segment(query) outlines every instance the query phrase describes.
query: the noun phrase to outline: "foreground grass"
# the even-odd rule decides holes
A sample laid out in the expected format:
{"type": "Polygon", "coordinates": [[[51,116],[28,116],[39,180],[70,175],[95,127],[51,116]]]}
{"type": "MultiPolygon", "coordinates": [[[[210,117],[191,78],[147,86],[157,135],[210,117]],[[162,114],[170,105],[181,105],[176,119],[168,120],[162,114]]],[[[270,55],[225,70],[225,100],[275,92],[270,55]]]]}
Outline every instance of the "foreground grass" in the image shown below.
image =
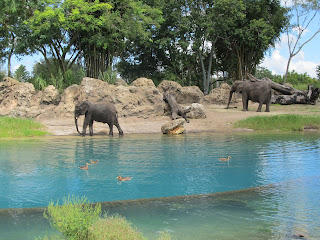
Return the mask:
{"type": "MultiPolygon", "coordinates": [[[[88,202],[86,197],[80,197],[70,196],[63,199],[62,205],[59,204],[59,201],[55,204],[52,200],[49,204],[48,208],[44,213],[44,217],[49,220],[51,227],[59,231],[59,235],[56,234],[37,238],[37,240],[59,240],[63,239],[84,240],[143,240],[147,239],[142,234],[142,233],[123,217],[117,215],[111,216],[105,215],[104,217],[100,217],[101,213],[101,205],[97,204],[93,205],[88,202]]],[[[167,233],[161,233],[158,240],[172,240],[171,236],[167,233]]]]}
{"type": "Polygon", "coordinates": [[[44,130],[45,128],[43,125],[30,119],[24,119],[20,118],[8,117],[4,116],[6,117],[0,117],[0,138],[14,137],[18,137],[39,136],[43,136],[49,134],[49,133],[44,130]]]}
{"type": "Polygon", "coordinates": [[[246,119],[238,121],[234,124],[234,128],[247,128],[257,130],[267,131],[271,130],[290,131],[303,131],[305,126],[311,126],[316,127],[320,130],[320,116],[312,115],[306,116],[295,114],[283,114],[285,115],[265,116],[258,116],[250,117],[246,119]]]}

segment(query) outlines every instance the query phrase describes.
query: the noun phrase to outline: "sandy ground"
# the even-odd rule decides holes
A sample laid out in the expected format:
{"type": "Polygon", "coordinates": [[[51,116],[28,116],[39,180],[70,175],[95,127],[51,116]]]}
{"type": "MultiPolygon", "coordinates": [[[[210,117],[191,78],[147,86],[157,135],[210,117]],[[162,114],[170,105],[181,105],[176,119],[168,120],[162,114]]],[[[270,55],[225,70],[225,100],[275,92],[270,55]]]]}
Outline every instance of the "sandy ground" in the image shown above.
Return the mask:
{"type": "MultiPolygon", "coordinates": [[[[190,123],[185,123],[184,126],[187,132],[206,132],[204,131],[219,132],[248,131],[248,129],[234,129],[232,126],[234,122],[248,117],[257,115],[262,116],[269,116],[279,114],[291,113],[302,114],[320,114],[320,106],[318,105],[313,106],[309,105],[293,105],[287,106],[271,105],[269,114],[266,112],[256,112],[257,104],[250,103],[249,106],[249,111],[245,112],[241,111],[242,107],[238,104],[237,108],[225,109],[226,105],[205,105],[206,115],[206,119],[190,119],[190,123]]],[[[161,126],[171,120],[168,116],[144,116],[140,117],[133,117],[119,118],[120,125],[124,132],[124,134],[147,133],[157,133],[161,134],[161,126]]],[[[61,118],[59,119],[43,119],[39,121],[47,127],[47,131],[55,135],[79,135],[77,134],[73,118],[61,118]]],[[[107,124],[95,122],[93,126],[94,135],[101,134],[108,134],[109,129],[107,124]]],[[[82,129],[83,117],[80,117],[78,121],[80,132],[82,129]]],[[[114,127],[114,134],[118,134],[116,127],[114,127]]],[[[261,109],[264,111],[265,106],[261,109]]],[[[87,135],[89,131],[87,128],[87,135]]]]}

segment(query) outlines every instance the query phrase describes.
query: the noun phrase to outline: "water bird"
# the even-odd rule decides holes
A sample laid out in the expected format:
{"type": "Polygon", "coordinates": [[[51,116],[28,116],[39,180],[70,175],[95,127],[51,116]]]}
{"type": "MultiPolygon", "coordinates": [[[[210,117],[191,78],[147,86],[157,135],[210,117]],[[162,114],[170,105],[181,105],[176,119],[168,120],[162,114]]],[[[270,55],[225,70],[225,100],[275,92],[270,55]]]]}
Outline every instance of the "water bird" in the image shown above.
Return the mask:
{"type": "Polygon", "coordinates": [[[93,161],[94,160],[90,160],[91,165],[92,164],[95,164],[99,162],[99,160],[93,161]]]}
{"type": "Polygon", "coordinates": [[[132,177],[123,177],[120,175],[116,178],[120,181],[128,181],[132,179],[132,177]]]}
{"type": "Polygon", "coordinates": [[[227,156],[227,158],[219,158],[219,161],[224,161],[222,162],[227,161],[228,161],[228,163],[231,158],[231,156],[227,156]]]}
{"type": "Polygon", "coordinates": [[[87,163],[86,162],[86,166],[79,166],[80,169],[84,170],[88,170],[89,169],[88,166],[89,165],[91,164],[87,163]]]}

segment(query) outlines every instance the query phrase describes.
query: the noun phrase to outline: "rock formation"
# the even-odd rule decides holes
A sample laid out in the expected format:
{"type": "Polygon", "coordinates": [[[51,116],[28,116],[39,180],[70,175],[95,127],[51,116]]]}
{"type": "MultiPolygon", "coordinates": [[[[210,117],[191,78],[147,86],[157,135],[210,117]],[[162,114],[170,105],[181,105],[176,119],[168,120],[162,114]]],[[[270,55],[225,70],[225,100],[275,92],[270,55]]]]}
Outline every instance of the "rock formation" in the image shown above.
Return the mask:
{"type": "Polygon", "coordinates": [[[163,93],[174,93],[177,102],[186,106],[190,106],[190,118],[199,118],[199,113],[191,113],[194,111],[201,111],[190,105],[190,104],[203,102],[207,103],[226,103],[219,100],[221,95],[226,95],[223,97],[228,98],[229,90],[226,85],[222,85],[222,88],[212,91],[206,98],[197,86],[183,87],[179,84],[175,82],[164,80],[157,88],[151,79],[143,78],[138,79],[128,86],[124,80],[117,80],[117,85],[112,85],[98,79],[84,78],[80,85],[72,85],[67,88],[61,93],[53,86],[49,86],[42,91],[35,90],[34,86],[30,83],[20,82],[14,79],[6,77],[0,84],[0,115],[32,118],[41,119],[51,119],[65,117],[73,117],[74,107],[78,102],[86,100],[94,102],[105,101],[113,103],[116,107],[120,117],[133,116],[163,115],[167,106],[163,99],[163,93]],[[216,102],[212,100],[217,98],[216,102]]]}
{"type": "Polygon", "coordinates": [[[203,102],[204,95],[202,91],[196,86],[191,86],[183,87],[179,84],[176,82],[164,80],[158,86],[159,91],[163,94],[165,93],[169,94],[173,94],[175,96],[177,103],[182,104],[199,103],[203,102]]]}

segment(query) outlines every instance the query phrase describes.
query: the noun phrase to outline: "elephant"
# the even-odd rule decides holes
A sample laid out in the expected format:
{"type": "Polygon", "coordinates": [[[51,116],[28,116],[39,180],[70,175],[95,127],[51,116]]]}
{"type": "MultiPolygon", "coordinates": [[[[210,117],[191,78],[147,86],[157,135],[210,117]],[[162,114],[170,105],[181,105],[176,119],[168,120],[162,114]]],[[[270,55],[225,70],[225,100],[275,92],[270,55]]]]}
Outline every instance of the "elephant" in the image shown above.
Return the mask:
{"type": "Polygon", "coordinates": [[[87,127],[89,124],[89,128],[90,136],[93,136],[93,122],[95,121],[99,122],[106,123],[109,125],[109,136],[113,136],[113,125],[115,125],[118,129],[120,137],[124,134],[119,124],[117,111],[114,105],[110,103],[92,103],[88,101],[84,101],[80,103],[78,103],[75,107],[75,111],[74,113],[76,129],[80,135],[85,136],[87,127]],[[83,125],[83,129],[82,133],[78,130],[78,126],[77,121],[80,115],[85,115],[85,117],[83,125]]]}
{"type": "Polygon", "coordinates": [[[269,107],[271,102],[272,90],[270,84],[262,82],[250,81],[244,81],[236,80],[231,87],[230,92],[228,103],[226,108],[228,109],[232,96],[234,92],[240,92],[242,95],[242,99],[243,107],[242,111],[248,111],[248,101],[250,100],[254,102],[258,102],[259,104],[257,111],[257,112],[261,112],[262,105],[266,103],[266,112],[270,111],[269,107]]]}

